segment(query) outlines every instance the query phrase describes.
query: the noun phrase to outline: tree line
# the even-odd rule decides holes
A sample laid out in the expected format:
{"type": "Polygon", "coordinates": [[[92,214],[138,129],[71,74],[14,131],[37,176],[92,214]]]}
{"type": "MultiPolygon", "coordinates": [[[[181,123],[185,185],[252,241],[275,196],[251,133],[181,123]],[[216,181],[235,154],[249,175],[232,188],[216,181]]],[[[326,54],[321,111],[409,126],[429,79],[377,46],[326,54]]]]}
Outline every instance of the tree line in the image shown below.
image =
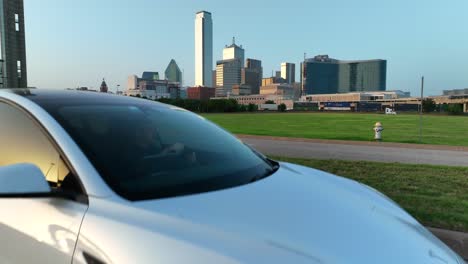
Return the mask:
{"type": "MultiPolygon", "coordinates": [[[[176,99],[162,98],[157,100],[159,102],[172,105],[183,108],[190,111],[194,112],[205,113],[221,113],[244,112],[254,112],[259,110],[257,105],[252,103],[247,105],[239,104],[236,100],[232,99],[223,99],[207,100],[185,99],[178,98],[176,99]]],[[[286,111],[286,105],[282,104],[278,106],[278,111],[282,112],[286,111]]]]}
{"type": "Polygon", "coordinates": [[[181,98],[174,99],[162,98],[157,100],[162,103],[168,104],[183,108],[190,111],[195,112],[203,113],[232,112],[245,112],[249,111],[252,112],[257,110],[257,106],[252,104],[247,106],[239,104],[236,100],[232,99],[205,100],[187,99],[179,99],[181,98]]]}

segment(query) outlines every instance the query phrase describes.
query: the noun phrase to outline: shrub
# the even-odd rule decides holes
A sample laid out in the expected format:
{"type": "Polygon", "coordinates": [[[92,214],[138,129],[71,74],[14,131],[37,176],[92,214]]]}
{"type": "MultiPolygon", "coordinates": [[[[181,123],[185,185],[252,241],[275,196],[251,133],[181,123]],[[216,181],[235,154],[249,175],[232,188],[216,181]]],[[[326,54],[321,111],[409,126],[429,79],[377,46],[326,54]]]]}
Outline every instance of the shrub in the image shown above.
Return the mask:
{"type": "Polygon", "coordinates": [[[431,98],[427,98],[422,101],[423,112],[427,113],[434,112],[436,109],[436,105],[435,101],[431,98]]]}
{"type": "Polygon", "coordinates": [[[454,115],[459,115],[463,113],[463,108],[461,104],[449,104],[447,110],[449,114],[454,115]]]}
{"type": "Polygon", "coordinates": [[[285,112],[287,108],[285,104],[283,103],[279,105],[278,106],[278,111],[283,112],[285,112]]]}
{"type": "Polygon", "coordinates": [[[174,99],[163,98],[156,100],[162,103],[170,104],[175,106],[180,107],[193,112],[207,113],[214,112],[234,112],[245,111],[247,110],[246,106],[239,105],[237,101],[233,99],[223,99],[209,100],[205,101],[192,99],[174,99]]]}
{"type": "Polygon", "coordinates": [[[248,110],[249,112],[253,112],[258,110],[258,106],[254,104],[250,103],[248,106],[248,110]]]}

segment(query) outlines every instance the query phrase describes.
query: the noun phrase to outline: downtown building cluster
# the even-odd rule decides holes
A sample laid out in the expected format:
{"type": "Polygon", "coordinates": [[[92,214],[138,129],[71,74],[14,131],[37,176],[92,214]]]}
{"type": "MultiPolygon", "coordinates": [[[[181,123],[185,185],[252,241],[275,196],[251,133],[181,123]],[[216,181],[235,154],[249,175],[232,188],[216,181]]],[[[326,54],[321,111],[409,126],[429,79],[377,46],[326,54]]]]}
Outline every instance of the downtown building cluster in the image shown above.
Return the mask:
{"type": "Polygon", "coordinates": [[[245,50],[243,46],[236,43],[235,38],[223,48],[221,59],[215,61],[213,54],[213,24],[212,13],[205,11],[195,13],[194,37],[195,84],[191,87],[182,87],[182,74],[174,59],[170,62],[165,72],[165,78],[160,78],[159,74],[148,72],[139,77],[135,75],[129,76],[127,86],[124,95],[141,97],[150,99],[171,98],[185,98],[202,100],[217,99],[233,99],[242,104],[253,104],[260,105],[272,100],[275,104],[286,104],[288,109],[292,109],[295,102],[308,100],[308,95],[354,93],[386,90],[386,60],[363,60],[347,61],[334,59],[326,55],[319,55],[312,58],[306,58],[299,64],[300,78],[296,80],[296,63],[282,62],[278,71],[272,71],[271,76],[265,77],[261,59],[255,58],[245,58],[245,50]]]}
{"type": "Polygon", "coordinates": [[[195,23],[195,87],[189,88],[193,92],[188,92],[195,99],[209,99],[207,95],[217,98],[232,98],[243,104],[255,103],[260,105],[266,101],[273,101],[277,103],[285,103],[292,109],[293,102],[299,100],[303,96],[314,94],[324,94],[358,92],[379,91],[386,91],[386,60],[343,61],[330,58],[326,55],[320,55],[313,58],[307,59],[300,63],[300,82],[296,82],[296,64],[287,62],[281,63],[280,70],[272,73],[271,77],[264,78],[261,60],[252,58],[245,59],[245,49],[236,43],[234,37],[231,44],[224,47],[221,60],[217,60],[213,68],[213,28],[212,13],[205,11],[196,12],[195,23]],[[205,96],[200,96],[196,91],[204,92],[205,96]]]}
{"type": "Polygon", "coordinates": [[[187,89],[188,97],[194,99],[206,99],[229,98],[237,100],[240,104],[259,104],[272,99],[276,102],[280,100],[288,100],[292,102],[299,97],[292,96],[299,93],[294,93],[293,88],[300,89],[300,85],[294,86],[295,74],[295,65],[291,63],[283,63],[279,76],[270,78],[263,79],[263,69],[261,60],[252,58],[245,58],[245,51],[242,45],[237,45],[234,37],[232,43],[224,47],[222,55],[222,60],[217,60],[215,67],[212,66],[213,58],[213,23],[211,13],[206,11],[201,11],[196,13],[195,22],[195,86],[187,89]]]}
{"type": "MultiPolygon", "coordinates": [[[[163,98],[185,98],[201,100],[232,99],[243,105],[254,104],[260,106],[270,102],[278,105],[285,104],[287,109],[358,111],[381,111],[387,107],[397,111],[419,111],[421,104],[421,97],[411,97],[410,93],[397,90],[388,91],[386,83],[387,75],[387,61],[382,59],[360,60],[341,60],[322,55],[306,58],[299,64],[299,79],[296,79],[296,63],[282,62],[279,71],[272,71],[271,76],[265,77],[261,59],[245,58],[245,49],[233,39],[231,44],[225,46],[222,53],[222,59],[213,63],[213,26],[212,13],[200,10],[195,16],[195,83],[193,87],[183,87],[183,75],[175,60],[171,60],[166,69],[164,78],[160,78],[158,72],[144,72],[141,77],[135,75],[129,76],[126,91],[117,93],[156,100],[163,98]]],[[[26,57],[24,47],[24,18],[22,4],[12,6],[12,0],[1,0],[5,7],[2,19],[5,36],[2,40],[2,55],[0,77],[0,87],[27,87],[26,57]]],[[[441,109],[451,104],[461,105],[463,112],[468,112],[468,89],[445,90],[443,95],[426,97],[435,102],[441,109]]],[[[107,85],[103,79],[99,92],[108,92],[107,85]]],[[[78,90],[91,90],[83,87],[78,90]]]]}
{"type": "Polygon", "coordinates": [[[225,46],[222,52],[222,58],[214,63],[213,48],[213,23],[212,14],[206,10],[195,13],[194,33],[195,63],[195,84],[191,87],[182,87],[182,73],[174,59],[170,62],[165,72],[165,78],[160,78],[158,72],[144,72],[141,77],[134,75],[128,77],[127,88],[123,93],[124,95],[140,97],[151,99],[170,98],[185,98],[202,100],[231,98],[242,104],[263,104],[267,101],[272,101],[278,104],[285,103],[288,109],[292,108],[295,101],[299,101],[307,95],[375,91],[386,91],[386,60],[343,61],[330,58],[326,55],[315,56],[300,63],[300,77],[298,82],[296,78],[296,63],[284,62],[279,65],[281,69],[272,72],[271,76],[265,77],[261,59],[255,58],[245,58],[245,49],[233,39],[231,44],[225,46]]]}
{"type": "Polygon", "coordinates": [[[127,89],[123,93],[123,95],[145,98],[155,100],[165,98],[177,98],[184,97],[185,90],[181,89],[182,81],[183,79],[182,72],[174,59],[172,59],[164,72],[165,78],[161,79],[158,72],[147,71],[142,73],[141,77],[134,75],[129,76],[127,82],[127,89]]]}

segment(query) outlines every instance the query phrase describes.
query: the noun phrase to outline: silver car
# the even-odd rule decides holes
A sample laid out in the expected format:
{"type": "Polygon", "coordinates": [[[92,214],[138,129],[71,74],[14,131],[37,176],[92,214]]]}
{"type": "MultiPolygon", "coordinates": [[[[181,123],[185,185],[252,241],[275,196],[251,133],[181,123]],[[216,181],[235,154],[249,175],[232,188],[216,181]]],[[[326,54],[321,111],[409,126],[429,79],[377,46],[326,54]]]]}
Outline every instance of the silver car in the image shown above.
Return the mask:
{"type": "Polygon", "coordinates": [[[179,108],[141,99],[89,92],[25,89],[0,91],[0,263],[267,263],[463,263],[462,259],[390,199],[373,189],[357,182],[316,170],[288,163],[280,163],[269,159],[202,117],[179,108]]]}

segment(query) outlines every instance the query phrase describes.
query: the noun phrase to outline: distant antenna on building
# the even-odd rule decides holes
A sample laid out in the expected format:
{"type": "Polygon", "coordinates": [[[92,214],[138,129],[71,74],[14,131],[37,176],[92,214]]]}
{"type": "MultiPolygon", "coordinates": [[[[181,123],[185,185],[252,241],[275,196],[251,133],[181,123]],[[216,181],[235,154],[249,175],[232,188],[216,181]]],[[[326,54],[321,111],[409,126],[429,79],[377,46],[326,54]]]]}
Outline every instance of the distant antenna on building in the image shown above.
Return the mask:
{"type": "Polygon", "coordinates": [[[306,59],[306,53],[304,51],[304,62],[306,59]]]}
{"type": "Polygon", "coordinates": [[[233,37],[232,42],[233,45],[235,45],[235,37],[233,37]]]}

